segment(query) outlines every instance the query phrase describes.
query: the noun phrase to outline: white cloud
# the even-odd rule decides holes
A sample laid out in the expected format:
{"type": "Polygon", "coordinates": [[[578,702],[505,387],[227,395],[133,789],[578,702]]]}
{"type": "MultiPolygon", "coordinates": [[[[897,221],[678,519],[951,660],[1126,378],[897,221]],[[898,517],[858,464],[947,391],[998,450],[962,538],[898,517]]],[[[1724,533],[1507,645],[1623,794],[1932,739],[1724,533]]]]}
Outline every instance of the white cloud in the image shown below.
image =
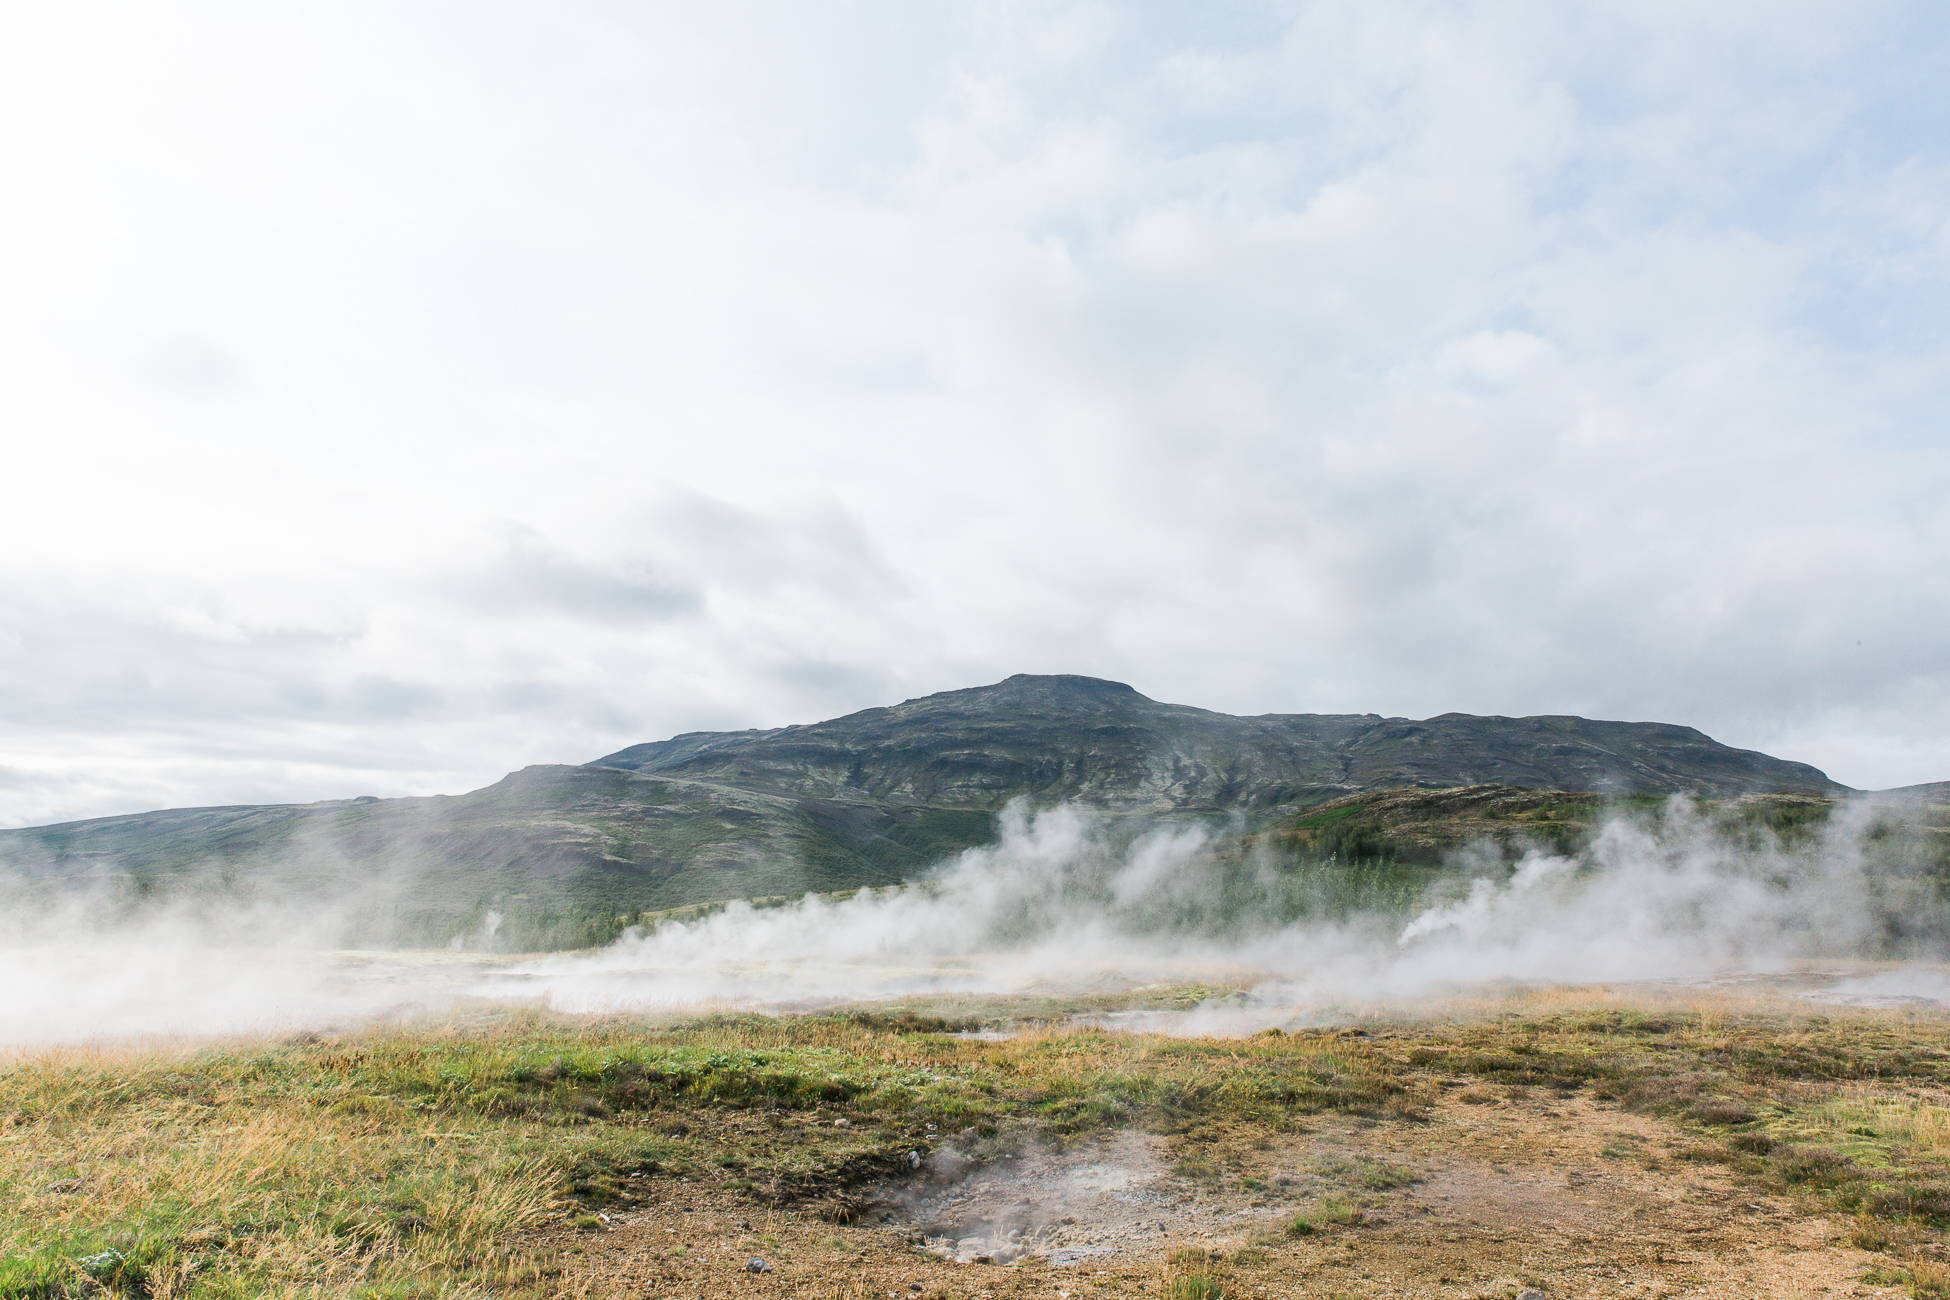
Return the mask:
{"type": "Polygon", "coordinates": [[[691,726],[776,725],[1032,669],[1117,675],[1157,697],[1235,710],[1574,712],[1688,722],[1873,786],[1950,776],[1943,441],[1947,159],[1935,101],[1946,43],[1916,4],[1784,14],[1775,7],[1258,4],[1253,6],[711,7],[156,9],[99,3],[9,14],[0,50],[0,407],[13,490],[1,518],[1,821],[25,822],[168,803],[464,789],[528,761],[576,760],[691,726]]]}

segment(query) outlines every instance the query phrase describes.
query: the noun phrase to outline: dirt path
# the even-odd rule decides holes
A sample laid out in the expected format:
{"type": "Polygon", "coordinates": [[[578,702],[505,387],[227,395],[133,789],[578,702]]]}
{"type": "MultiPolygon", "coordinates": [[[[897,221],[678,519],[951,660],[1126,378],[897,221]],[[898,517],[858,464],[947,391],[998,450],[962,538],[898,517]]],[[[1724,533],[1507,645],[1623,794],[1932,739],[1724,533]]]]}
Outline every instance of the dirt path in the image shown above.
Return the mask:
{"type": "Polygon", "coordinates": [[[1058,1154],[1027,1153],[967,1172],[941,1168],[886,1190],[887,1222],[837,1227],[809,1213],[773,1212],[718,1184],[662,1179],[650,1188],[650,1201],[601,1232],[558,1231],[550,1242],[597,1296],[1059,1297],[1162,1295],[1168,1276],[1202,1271],[1235,1297],[1340,1296],[1514,1297],[1528,1288],[1559,1298],[1685,1296],[1741,1297],[1900,1296],[1900,1290],[1859,1281],[1869,1255],[1848,1245],[1848,1228],[1789,1200],[1754,1194],[1717,1163],[1688,1158],[1695,1141],[1664,1124],[1585,1099],[1510,1096],[1448,1091],[1425,1124],[1325,1118],[1284,1134],[1213,1133],[1168,1139],[1126,1132],[1058,1154]],[[1304,1214],[1317,1229],[1296,1238],[1284,1226],[1304,1214]],[[750,1260],[763,1259],[770,1272],[745,1272],[750,1260]]]}

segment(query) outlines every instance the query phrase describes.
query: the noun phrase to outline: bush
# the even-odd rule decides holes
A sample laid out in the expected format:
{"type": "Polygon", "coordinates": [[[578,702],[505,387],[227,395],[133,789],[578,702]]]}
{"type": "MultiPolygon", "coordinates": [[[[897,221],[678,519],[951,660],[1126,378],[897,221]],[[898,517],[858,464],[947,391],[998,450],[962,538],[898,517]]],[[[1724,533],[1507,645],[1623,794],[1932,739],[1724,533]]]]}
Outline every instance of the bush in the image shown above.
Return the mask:
{"type": "Polygon", "coordinates": [[[1781,1147],[1774,1152],[1772,1158],[1781,1177],[1789,1183],[1819,1183],[1835,1181],[1855,1173],[1852,1162],[1842,1154],[1827,1148],[1803,1148],[1781,1147]]]}
{"type": "Polygon", "coordinates": [[[1710,1100],[1697,1103],[1690,1109],[1690,1117],[1697,1123],[1713,1126],[1730,1127],[1752,1123],[1757,1118],[1752,1111],[1737,1103],[1723,1100],[1710,1100]]]}
{"type": "Polygon", "coordinates": [[[1939,1185],[1919,1185],[1900,1190],[1880,1192],[1870,1198],[1868,1208],[1871,1214],[1883,1218],[1919,1218],[1942,1221],[1950,1218],[1950,1187],[1939,1185]]]}

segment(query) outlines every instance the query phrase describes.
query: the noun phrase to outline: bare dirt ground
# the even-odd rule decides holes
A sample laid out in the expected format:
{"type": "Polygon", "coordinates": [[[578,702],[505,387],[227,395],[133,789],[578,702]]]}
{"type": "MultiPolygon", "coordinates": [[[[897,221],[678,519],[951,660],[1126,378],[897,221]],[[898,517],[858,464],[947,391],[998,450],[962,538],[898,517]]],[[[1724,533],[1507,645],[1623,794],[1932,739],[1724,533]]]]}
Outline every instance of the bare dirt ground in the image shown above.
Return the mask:
{"type": "Polygon", "coordinates": [[[1533,1288],[1549,1297],[1740,1297],[1901,1296],[1901,1290],[1860,1280],[1869,1255],[1848,1245],[1850,1227],[1801,1202],[1758,1193],[1721,1165],[1689,1157],[1697,1141],[1668,1125],[1589,1098],[1449,1084],[1424,1123],[1321,1116],[1278,1133],[1120,1134],[1057,1152],[1028,1152],[958,1169],[950,1156],[881,1191],[884,1220],[837,1226],[810,1210],[772,1210],[719,1183],[651,1178],[646,1205],[614,1216],[605,1231],[551,1230],[547,1243],[594,1296],[996,1298],[1166,1295],[1172,1278],[1199,1272],[1233,1297],[1513,1297],[1533,1288]],[[1315,1227],[1299,1237],[1286,1230],[1297,1215],[1315,1227]]]}

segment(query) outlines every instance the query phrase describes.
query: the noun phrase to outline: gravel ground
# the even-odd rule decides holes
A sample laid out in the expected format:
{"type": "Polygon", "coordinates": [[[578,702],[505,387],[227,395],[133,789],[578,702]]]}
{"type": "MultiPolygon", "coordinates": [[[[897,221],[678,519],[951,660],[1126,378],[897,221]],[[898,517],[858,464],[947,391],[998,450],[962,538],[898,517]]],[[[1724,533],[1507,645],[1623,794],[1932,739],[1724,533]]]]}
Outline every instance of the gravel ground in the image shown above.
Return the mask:
{"type": "Polygon", "coordinates": [[[1847,1245],[1849,1228],[1798,1202],[1754,1193],[1718,1164],[1686,1158],[1697,1139],[1604,1103],[1476,1088],[1447,1090],[1426,1123],[1326,1118],[1283,1132],[1204,1133],[1202,1141],[1127,1132],[1059,1151],[1027,1150],[978,1164],[940,1155],[910,1179],[881,1187],[864,1221],[838,1226],[807,1210],[769,1209],[718,1183],[659,1179],[642,1207],[613,1217],[604,1231],[551,1230],[550,1244],[593,1296],[970,1297],[1160,1296],[1173,1275],[1202,1272],[1231,1296],[1402,1296],[1508,1300],[1533,1288],[1548,1297],[1740,1297],[1901,1296],[1900,1290],[1860,1280],[1870,1256],[1847,1245]],[[1317,1225],[1304,1237],[1285,1231],[1297,1215],[1317,1225]]]}

